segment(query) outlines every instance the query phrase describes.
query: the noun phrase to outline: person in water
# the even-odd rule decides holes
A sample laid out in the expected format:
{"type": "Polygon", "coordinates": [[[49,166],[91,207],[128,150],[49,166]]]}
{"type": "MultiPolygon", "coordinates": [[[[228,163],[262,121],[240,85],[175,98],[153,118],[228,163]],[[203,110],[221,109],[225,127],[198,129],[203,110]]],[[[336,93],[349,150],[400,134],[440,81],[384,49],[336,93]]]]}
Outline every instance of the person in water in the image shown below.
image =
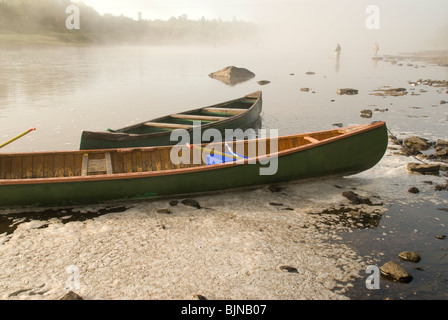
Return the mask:
{"type": "Polygon", "coordinates": [[[338,43],[336,48],[335,51],[336,54],[339,54],[341,50],[341,47],[339,43],[338,43]]]}

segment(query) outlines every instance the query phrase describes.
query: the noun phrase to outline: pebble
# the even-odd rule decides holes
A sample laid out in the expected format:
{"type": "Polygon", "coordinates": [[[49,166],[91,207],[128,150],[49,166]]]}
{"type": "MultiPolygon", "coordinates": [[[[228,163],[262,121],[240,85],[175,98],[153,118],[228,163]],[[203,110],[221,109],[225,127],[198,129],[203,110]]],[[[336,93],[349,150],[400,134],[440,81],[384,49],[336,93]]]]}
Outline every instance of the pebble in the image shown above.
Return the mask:
{"type": "Polygon", "coordinates": [[[417,194],[420,192],[418,188],[416,187],[412,187],[408,189],[409,194],[410,193],[417,194]]]}
{"type": "Polygon", "coordinates": [[[196,208],[198,209],[202,208],[201,207],[197,201],[193,199],[183,199],[181,203],[187,206],[191,206],[196,208]]]}
{"type": "Polygon", "coordinates": [[[280,270],[285,271],[291,273],[298,273],[298,269],[297,268],[285,265],[283,266],[279,266],[280,270]]]}
{"type": "Polygon", "coordinates": [[[156,211],[157,213],[166,214],[170,214],[172,213],[171,210],[166,208],[167,209],[160,209],[156,211]]]}

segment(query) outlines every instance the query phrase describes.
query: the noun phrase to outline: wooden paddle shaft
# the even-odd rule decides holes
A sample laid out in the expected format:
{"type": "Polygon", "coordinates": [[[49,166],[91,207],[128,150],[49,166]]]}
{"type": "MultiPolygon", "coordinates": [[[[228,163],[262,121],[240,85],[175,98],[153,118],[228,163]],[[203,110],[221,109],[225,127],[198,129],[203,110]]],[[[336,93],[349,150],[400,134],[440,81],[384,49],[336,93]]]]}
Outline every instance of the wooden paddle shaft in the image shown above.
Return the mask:
{"type": "Polygon", "coordinates": [[[0,144],[0,149],[11,143],[27,134],[32,131],[36,130],[36,128],[32,127],[34,128],[31,128],[21,134],[10,140],[1,145],[0,144]]]}

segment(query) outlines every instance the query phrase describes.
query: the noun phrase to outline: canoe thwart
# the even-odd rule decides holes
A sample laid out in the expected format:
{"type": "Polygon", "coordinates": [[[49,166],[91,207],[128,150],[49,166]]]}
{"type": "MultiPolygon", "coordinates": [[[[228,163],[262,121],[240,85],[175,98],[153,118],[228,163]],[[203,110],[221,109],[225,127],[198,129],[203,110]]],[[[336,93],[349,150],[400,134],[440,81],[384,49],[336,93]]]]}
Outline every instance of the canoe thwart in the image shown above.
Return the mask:
{"type": "Polygon", "coordinates": [[[143,124],[146,126],[148,126],[161,128],[176,129],[189,129],[193,127],[192,125],[177,124],[171,123],[165,123],[151,122],[147,122],[143,124]]]}
{"type": "Polygon", "coordinates": [[[196,120],[213,121],[218,121],[226,119],[228,119],[228,117],[216,116],[207,116],[197,115],[179,114],[174,114],[169,117],[180,119],[196,120]]]}
{"type": "Polygon", "coordinates": [[[247,111],[247,109],[229,108],[207,107],[209,108],[203,108],[202,110],[206,112],[217,113],[223,113],[234,114],[238,114],[243,113],[247,111]]]}
{"type": "Polygon", "coordinates": [[[316,139],[309,136],[304,136],[304,139],[312,143],[316,143],[320,142],[320,141],[316,139]]]}

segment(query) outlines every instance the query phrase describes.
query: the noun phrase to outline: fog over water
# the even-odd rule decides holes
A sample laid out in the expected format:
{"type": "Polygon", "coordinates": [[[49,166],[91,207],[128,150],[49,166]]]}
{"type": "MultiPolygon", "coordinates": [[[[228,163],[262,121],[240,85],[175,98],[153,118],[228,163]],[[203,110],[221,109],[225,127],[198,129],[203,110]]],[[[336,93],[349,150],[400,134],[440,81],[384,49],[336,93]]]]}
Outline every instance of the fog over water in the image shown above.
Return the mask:
{"type": "Polygon", "coordinates": [[[255,22],[262,27],[261,41],[268,42],[272,45],[288,48],[310,48],[323,49],[334,46],[338,41],[345,50],[361,50],[365,47],[371,48],[373,42],[378,42],[386,51],[410,51],[432,49],[448,49],[448,24],[445,19],[448,11],[448,2],[444,0],[396,0],[392,1],[380,0],[373,1],[359,0],[285,0],[203,1],[199,0],[181,1],[177,0],[163,1],[111,1],[87,0],[83,2],[93,7],[101,13],[122,14],[137,19],[139,11],[144,19],[167,19],[185,14],[191,19],[202,19],[200,18],[230,20],[235,19],[255,22]],[[376,24],[374,29],[368,29],[365,22],[376,24]],[[370,6],[375,6],[377,11],[367,10],[370,6]]]}

